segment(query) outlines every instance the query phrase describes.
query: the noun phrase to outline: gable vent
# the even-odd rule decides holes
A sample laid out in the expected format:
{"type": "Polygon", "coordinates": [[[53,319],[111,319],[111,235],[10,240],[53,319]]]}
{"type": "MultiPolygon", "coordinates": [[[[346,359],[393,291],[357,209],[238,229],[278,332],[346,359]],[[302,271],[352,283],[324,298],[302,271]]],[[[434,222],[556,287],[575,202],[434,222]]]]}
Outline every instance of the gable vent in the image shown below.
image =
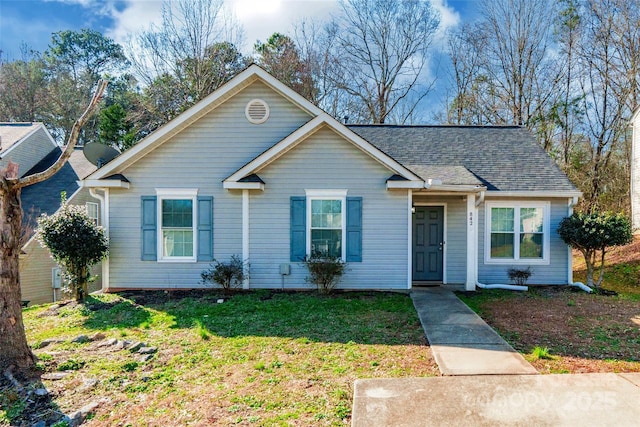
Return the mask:
{"type": "Polygon", "coordinates": [[[255,124],[259,124],[263,123],[268,119],[270,110],[268,104],[264,100],[260,99],[252,99],[247,105],[245,109],[245,113],[247,120],[251,123],[255,124]]]}

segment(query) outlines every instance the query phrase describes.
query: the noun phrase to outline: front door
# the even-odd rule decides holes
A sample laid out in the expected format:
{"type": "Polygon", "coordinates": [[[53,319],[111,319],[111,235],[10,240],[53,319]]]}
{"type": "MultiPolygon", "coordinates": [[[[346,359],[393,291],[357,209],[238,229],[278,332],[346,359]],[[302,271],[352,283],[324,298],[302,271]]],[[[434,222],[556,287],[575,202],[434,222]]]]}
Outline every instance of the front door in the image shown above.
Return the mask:
{"type": "Polygon", "coordinates": [[[443,281],[443,276],[444,227],[444,206],[423,206],[421,207],[416,207],[413,216],[413,281],[443,281]]]}

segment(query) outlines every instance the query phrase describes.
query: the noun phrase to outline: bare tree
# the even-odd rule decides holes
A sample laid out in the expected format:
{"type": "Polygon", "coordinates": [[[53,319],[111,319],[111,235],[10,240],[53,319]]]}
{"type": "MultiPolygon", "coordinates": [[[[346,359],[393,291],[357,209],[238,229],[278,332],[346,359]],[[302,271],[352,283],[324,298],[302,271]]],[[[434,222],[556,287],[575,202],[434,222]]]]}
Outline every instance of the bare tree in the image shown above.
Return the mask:
{"type": "Polygon", "coordinates": [[[126,49],[137,75],[145,85],[150,85],[159,77],[169,75],[176,79],[174,83],[182,87],[179,91],[199,100],[216,88],[216,82],[211,82],[218,77],[211,71],[212,47],[218,43],[224,42],[236,46],[241,40],[240,25],[224,11],[222,0],[164,0],[162,7],[162,23],[158,26],[153,25],[147,30],[130,39],[126,49]]]}
{"type": "Polygon", "coordinates": [[[491,80],[499,92],[503,107],[498,113],[498,120],[503,123],[529,126],[532,118],[541,114],[544,110],[546,102],[555,83],[555,76],[549,72],[548,47],[550,40],[550,31],[555,3],[548,0],[482,0],[481,5],[483,20],[488,42],[486,47],[487,59],[487,71],[491,80]]]}
{"type": "Polygon", "coordinates": [[[80,135],[81,128],[96,110],[107,85],[107,81],[100,81],[87,108],[74,125],[70,133],[67,145],[59,159],[46,171],[19,178],[18,165],[11,163],[4,170],[0,171],[0,260],[0,318],[0,371],[5,375],[12,376],[12,371],[25,380],[36,376],[35,361],[27,342],[22,315],[19,270],[19,255],[21,250],[22,220],[23,215],[20,198],[22,188],[46,180],[62,168],[74,149],[80,135]]]}
{"type": "Polygon", "coordinates": [[[342,14],[328,27],[326,44],[331,46],[330,57],[327,61],[327,77],[333,86],[347,95],[339,101],[356,108],[349,112],[352,119],[384,124],[401,103],[406,103],[410,106],[404,109],[405,115],[396,121],[404,123],[429,92],[430,86],[422,84],[428,62],[429,48],[439,24],[439,16],[429,2],[416,0],[346,0],[341,2],[342,14]]]}
{"type": "Polygon", "coordinates": [[[625,141],[627,123],[631,113],[629,106],[633,104],[629,99],[637,93],[637,76],[628,74],[629,70],[637,66],[637,61],[629,60],[640,55],[640,51],[625,54],[621,52],[621,39],[626,38],[624,31],[629,29],[628,21],[630,16],[622,0],[590,0],[585,11],[583,37],[579,54],[582,70],[579,80],[581,90],[584,94],[583,105],[585,112],[585,127],[583,132],[590,142],[590,163],[588,173],[588,185],[585,189],[585,210],[592,211],[600,208],[602,194],[607,191],[606,186],[612,166],[611,162],[621,143],[625,141]]]}
{"type": "Polygon", "coordinates": [[[491,100],[492,94],[495,94],[495,90],[486,90],[488,81],[485,70],[486,64],[486,59],[483,53],[485,47],[488,42],[486,34],[482,26],[474,24],[466,24],[448,34],[447,47],[447,53],[451,62],[451,73],[453,93],[453,98],[447,106],[447,122],[462,125],[481,125],[491,123],[491,112],[495,109],[490,106],[496,100],[491,100]]]}

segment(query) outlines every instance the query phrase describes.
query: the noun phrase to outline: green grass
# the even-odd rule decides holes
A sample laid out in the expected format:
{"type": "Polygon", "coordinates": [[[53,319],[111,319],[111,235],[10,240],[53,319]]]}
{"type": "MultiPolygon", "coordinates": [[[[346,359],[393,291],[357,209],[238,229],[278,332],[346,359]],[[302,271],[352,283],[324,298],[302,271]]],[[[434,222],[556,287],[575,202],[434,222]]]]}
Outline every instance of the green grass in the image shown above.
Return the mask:
{"type": "MultiPolygon", "coordinates": [[[[198,423],[225,425],[236,423],[262,425],[342,425],[349,422],[353,381],[359,378],[433,375],[437,373],[411,300],[406,294],[378,293],[347,293],[324,297],[313,293],[276,293],[259,291],[238,294],[219,305],[215,295],[192,298],[168,298],[161,302],[138,304],[133,300],[113,295],[93,297],[87,306],[64,306],[53,316],[45,316],[46,306],[25,309],[25,323],[30,343],[36,344],[48,338],[61,338],[66,341],[36,351],[49,371],[65,369],[68,376],[56,383],[56,387],[68,386],[72,391],[86,378],[98,378],[98,384],[90,395],[108,398],[111,404],[102,406],[92,421],[98,424],[175,425],[198,423]],[[150,361],[144,362],[126,350],[114,351],[97,347],[95,343],[69,343],[70,339],[81,334],[90,336],[100,331],[110,338],[140,341],[159,349],[150,361]]],[[[56,399],[61,408],[74,408],[82,398],[73,392],[56,399]]]]}
{"type": "Polygon", "coordinates": [[[531,354],[534,359],[538,359],[553,360],[553,356],[550,353],[548,348],[546,347],[535,346],[532,351],[531,354]]]}

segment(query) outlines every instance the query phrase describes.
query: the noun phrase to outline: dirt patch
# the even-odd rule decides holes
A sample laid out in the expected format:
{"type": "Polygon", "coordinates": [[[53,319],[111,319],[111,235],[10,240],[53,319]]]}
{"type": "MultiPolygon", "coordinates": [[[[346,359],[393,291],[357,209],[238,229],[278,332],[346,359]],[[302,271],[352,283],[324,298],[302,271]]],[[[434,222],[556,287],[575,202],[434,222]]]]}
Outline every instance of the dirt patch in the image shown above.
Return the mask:
{"type": "Polygon", "coordinates": [[[613,296],[591,295],[569,289],[556,287],[548,287],[509,297],[483,300],[479,306],[482,311],[482,317],[519,351],[525,353],[530,353],[536,346],[548,348],[550,353],[557,357],[553,360],[531,360],[536,368],[543,372],[640,372],[640,326],[637,321],[640,311],[640,302],[628,300],[613,296]]]}

